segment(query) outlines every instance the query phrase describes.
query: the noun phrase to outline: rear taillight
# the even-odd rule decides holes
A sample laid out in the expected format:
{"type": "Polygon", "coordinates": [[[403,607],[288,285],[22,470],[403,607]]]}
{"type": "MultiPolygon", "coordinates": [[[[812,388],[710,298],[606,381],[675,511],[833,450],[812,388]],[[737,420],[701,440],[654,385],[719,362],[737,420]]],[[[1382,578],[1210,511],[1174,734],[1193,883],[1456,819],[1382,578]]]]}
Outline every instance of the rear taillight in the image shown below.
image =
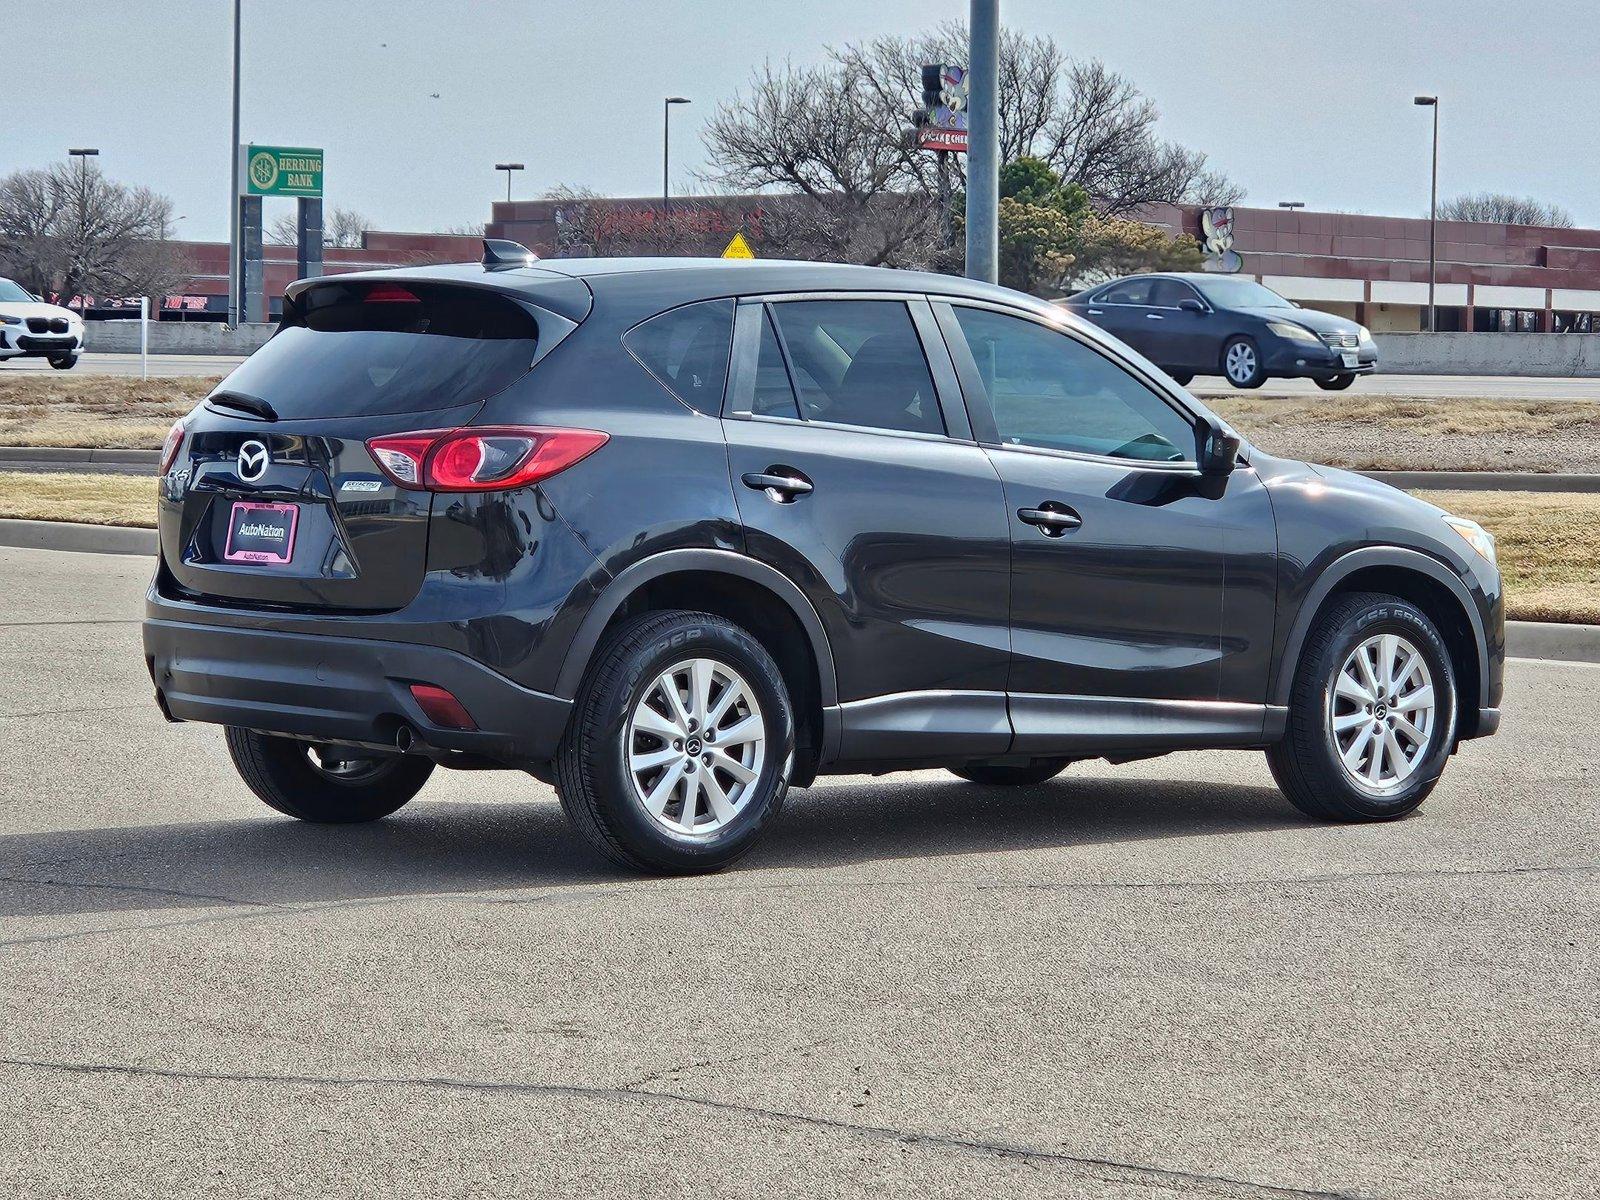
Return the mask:
{"type": "Polygon", "coordinates": [[[466,730],[476,730],[476,724],[459,699],[446,689],[432,684],[411,684],[409,690],[428,720],[434,724],[446,728],[466,730]]]}
{"type": "Polygon", "coordinates": [[[593,430],[514,426],[494,426],[405,433],[372,438],[366,444],[378,466],[398,485],[407,489],[446,492],[499,491],[529,486],[550,477],[586,457],[608,441],[608,434],[593,430]]]}
{"type": "Polygon", "coordinates": [[[170,470],[178,455],[186,432],[183,422],[179,420],[174,423],[167,434],[162,447],[158,474],[164,475],[170,470]]]}

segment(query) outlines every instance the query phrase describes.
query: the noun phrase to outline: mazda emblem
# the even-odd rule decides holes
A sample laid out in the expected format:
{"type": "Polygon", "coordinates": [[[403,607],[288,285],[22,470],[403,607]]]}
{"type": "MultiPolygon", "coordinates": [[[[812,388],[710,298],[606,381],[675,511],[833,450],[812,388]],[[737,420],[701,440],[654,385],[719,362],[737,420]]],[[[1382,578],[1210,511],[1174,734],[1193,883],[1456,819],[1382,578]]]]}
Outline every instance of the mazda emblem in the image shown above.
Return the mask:
{"type": "Polygon", "coordinates": [[[252,482],[260,479],[265,473],[270,461],[269,452],[265,444],[257,440],[250,440],[243,443],[239,450],[237,460],[237,474],[243,480],[252,482]]]}

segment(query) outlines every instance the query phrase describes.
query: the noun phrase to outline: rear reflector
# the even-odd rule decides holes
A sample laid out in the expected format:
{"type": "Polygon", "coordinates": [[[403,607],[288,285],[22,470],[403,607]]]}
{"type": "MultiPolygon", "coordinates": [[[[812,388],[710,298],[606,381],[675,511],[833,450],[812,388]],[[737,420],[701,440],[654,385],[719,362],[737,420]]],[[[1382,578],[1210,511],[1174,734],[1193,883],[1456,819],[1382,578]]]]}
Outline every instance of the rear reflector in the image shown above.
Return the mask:
{"type": "Polygon", "coordinates": [[[503,491],[534,485],[577,463],[606,443],[608,435],[601,431],[524,426],[488,426],[394,434],[370,439],[366,445],[379,467],[400,487],[441,492],[503,491]]]}
{"type": "Polygon", "coordinates": [[[477,726],[473,719],[458,699],[444,688],[428,684],[412,684],[409,690],[429,721],[440,727],[464,730],[475,730],[477,726]]]}

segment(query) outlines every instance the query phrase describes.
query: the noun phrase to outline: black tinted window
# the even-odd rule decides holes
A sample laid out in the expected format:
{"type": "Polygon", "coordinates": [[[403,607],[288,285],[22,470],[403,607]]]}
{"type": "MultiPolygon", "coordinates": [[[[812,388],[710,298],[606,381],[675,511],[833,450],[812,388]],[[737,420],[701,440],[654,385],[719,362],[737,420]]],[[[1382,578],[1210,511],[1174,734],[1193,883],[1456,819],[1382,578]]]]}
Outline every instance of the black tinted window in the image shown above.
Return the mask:
{"type": "Polygon", "coordinates": [[[1113,285],[1098,295],[1097,300],[1107,303],[1145,305],[1150,303],[1151,281],[1144,279],[1136,279],[1113,285]]]}
{"type": "Polygon", "coordinates": [[[911,317],[904,303],[897,301],[791,301],[771,306],[788,351],[803,414],[808,419],[882,429],[943,434],[945,429],[933,384],[911,317]]]}
{"type": "Polygon", "coordinates": [[[1182,299],[1198,300],[1196,293],[1188,285],[1176,280],[1162,279],[1153,282],[1149,302],[1152,306],[1172,308],[1177,308],[1182,299]]]}
{"type": "Polygon", "coordinates": [[[629,331],[622,339],[627,349],[681,401],[704,414],[720,414],[728,364],[734,308],[733,300],[717,300],[688,305],[659,314],[629,331]]]}
{"type": "Polygon", "coordinates": [[[754,414],[799,419],[799,413],[793,388],[769,316],[763,312],[752,410],[754,414]]]}
{"type": "Polygon", "coordinates": [[[428,284],[371,282],[319,284],[287,304],[282,328],[216,389],[266,399],[281,419],[388,414],[436,410],[482,400],[499,391],[528,370],[536,347],[537,327],[531,315],[507,297],[475,289],[428,284]]]}
{"type": "Polygon", "coordinates": [[[1002,443],[1153,461],[1193,461],[1197,437],[1189,420],[1117,364],[1068,336],[1033,322],[990,311],[958,306],[954,309],[990,399],[1002,443]]]}

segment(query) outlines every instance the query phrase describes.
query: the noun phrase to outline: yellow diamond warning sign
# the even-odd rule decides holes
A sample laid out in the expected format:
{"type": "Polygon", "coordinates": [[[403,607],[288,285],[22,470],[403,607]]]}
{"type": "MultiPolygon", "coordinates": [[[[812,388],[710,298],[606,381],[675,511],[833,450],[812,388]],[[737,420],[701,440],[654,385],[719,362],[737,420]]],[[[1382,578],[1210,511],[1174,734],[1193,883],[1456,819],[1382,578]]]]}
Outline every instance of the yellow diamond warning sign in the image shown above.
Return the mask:
{"type": "Polygon", "coordinates": [[[720,256],[726,259],[752,259],[756,257],[753,251],[742,232],[736,232],[720,256]]]}

